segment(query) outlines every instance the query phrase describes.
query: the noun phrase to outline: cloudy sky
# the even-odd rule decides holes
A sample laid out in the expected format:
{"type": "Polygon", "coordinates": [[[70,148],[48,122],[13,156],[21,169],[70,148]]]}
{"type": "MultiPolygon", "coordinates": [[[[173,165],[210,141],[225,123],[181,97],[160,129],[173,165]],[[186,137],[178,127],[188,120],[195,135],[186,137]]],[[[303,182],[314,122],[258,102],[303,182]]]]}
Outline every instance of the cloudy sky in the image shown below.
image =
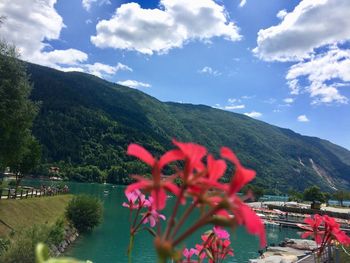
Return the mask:
{"type": "Polygon", "coordinates": [[[350,0],[344,0],[264,0],[160,0],[130,1],[108,0],[0,0],[0,14],[6,17],[0,31],[0,37],[17,45],[25,60],[66,71],[83,71],[130,87],[139,89],[163,101],[203,104],[239,113],[304,134],[324,138],[350,149],[350,0]]]}

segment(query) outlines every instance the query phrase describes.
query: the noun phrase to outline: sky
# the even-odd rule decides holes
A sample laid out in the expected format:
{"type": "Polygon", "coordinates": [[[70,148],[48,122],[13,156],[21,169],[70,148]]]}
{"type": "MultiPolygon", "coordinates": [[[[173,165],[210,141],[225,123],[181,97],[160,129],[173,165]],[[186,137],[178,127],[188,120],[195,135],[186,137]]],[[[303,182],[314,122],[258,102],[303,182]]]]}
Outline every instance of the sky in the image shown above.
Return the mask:
{"type": "Polygon", "coordinates": [[[323,138],[350,149],[350,0],[344,0],[193,0],[158,0],[130,1],[108,0],[0,0],[0,15],[5,17],[0,29],[0,37],[17,46],[24,60],[66,71],[80,71],[92,74],[110,81],[138,89],[162,101],[202,104],[246,115],[274,125],[291,129],[301,134],[323,138]]]}

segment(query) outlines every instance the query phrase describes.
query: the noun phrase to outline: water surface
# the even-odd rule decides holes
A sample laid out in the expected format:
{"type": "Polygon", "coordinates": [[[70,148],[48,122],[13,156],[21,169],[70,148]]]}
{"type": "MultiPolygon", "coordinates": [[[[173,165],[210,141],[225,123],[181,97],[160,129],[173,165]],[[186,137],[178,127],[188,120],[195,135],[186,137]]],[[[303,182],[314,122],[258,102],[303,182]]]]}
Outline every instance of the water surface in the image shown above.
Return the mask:
{"type": "MultiPolygon", "coordinates": [[[[129,240],[129,214],[128,210],[120,205],[125,201],[124,192],[124,187],[118,186],[96,184],[67,182],[71,192],[75,194],[80,193],[86,193],[98,197],[103,201],[104,209],[103,223],[92,232],[81,236],[70,248],[65,255],[70,256],[83,260],[89,259],[95,263],[127,263],[126,252],[129,240]],[[108,194],[104,193],[108,190],[108,194]]],[[[255,236],[248,235],[243,228],[239,228],[236,232],[231,235],[231,240],[233,245],[235,256],[226,260],[226,262],[243,263],[249,262],[249,258],[255,258],[258,256],[259,242],[255,236]]],[[[146,232],[142,232],[136,236],[133,254],[133,263],[152,263],[156,262],[152,236],[146,232]]],[[[296,229],[273,227],[267,227],[267,238],[269,244],[273,243],[277,244],[285,239],[285,237],[295,238],[299,237],[296,229]]],[[[198,232],[198,235],[186,241],[188,246],[194,245],[198,241],[199,243],[200,233],[205,231],[198,232]]],[[[28,181],[27,179],[26,184],[39,185],[40,181],[28,181]]],[[[52,184],[46,181],[46,185],[52,184]]],[[[168,201],[172,202],[171,197],[168,201]]]]}

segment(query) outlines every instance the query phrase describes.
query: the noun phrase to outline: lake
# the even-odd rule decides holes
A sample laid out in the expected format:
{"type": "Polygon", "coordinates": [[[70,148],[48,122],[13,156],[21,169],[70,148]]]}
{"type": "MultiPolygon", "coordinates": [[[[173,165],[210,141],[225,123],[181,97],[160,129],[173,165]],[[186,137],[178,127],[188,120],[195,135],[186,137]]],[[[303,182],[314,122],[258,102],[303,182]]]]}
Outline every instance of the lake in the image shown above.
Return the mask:
{"type": "MultiPolygon", "coordinates": [[[[106,185],[91,183],[85,183],[65,182],[70,188],[71,193],[75,194],[82,193],[90,194],[99,198],[103,201],[104,209],[103,223],[92,232],[81,236],[69,249],[65,255],[74,257],[83,260],[89,259],[95,263],[128,263],[126,252],[129,240],[129,210],[120,205],[126,200],[124,194],[124,187],[120,186],[106,185]],[[104,191],[110,192],[106,195],[104,191]]],[[[235,256],[227,259],[225,262],[244,263],[249,262],[249,258],[255,258],[258,256],[259,244],[258,239],[254,236],[248,235],[243,228],[239,228],[236,232],[231,235],[231,241],[233,245],[235,256]]],[[[156,262],[155,253],[153,247],[153,240],[151,236],[148,232],[141,232],[136,237],[133,253],[133,263],[152,263],[156,262]]],[[[274,243],[277,244],[285,239],[285,237],[298,238],[299,236],[296,229],[286,228],[281,228],[271,226],[267,228],[267,234],[268,244],[274,243]]],[[[52,183],[46,181],[24,180],[24,184],[38,186],[42,183],[48,185],[52,183]]],[[[203,230],[190,240],[186,241],[189,246],[195,244],[200,238],[200,234],[206,230],[203,230]]],[[[169,202],[172,202],[172,198],[169,198],[169,202]]],[[[167,215],[167,211],[163,212],[167,215]]]]}

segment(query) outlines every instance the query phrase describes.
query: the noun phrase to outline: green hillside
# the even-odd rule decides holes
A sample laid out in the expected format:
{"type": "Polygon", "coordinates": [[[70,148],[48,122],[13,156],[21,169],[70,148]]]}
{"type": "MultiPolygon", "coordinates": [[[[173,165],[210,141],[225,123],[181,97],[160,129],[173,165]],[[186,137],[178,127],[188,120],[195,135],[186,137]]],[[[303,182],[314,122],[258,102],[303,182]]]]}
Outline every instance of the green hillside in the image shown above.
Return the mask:
{"type": "MultiPolygon", "coordinates": [[[[317,184],[325,190],[337,188],[350,188],[350,152],[341,147],[317,138],[302,136],[290,130],[279,128],[243,115],[215,109],[207,106],[162,102],[137,90],[111,83],[87,74],[74,72],[66,73],[29,63],[28,68],[33,83],[32,100],[41,101],[41,109],[34,126],[34,133],[43,145],[43,164],[55,164],[61,167],[64,175],[71,179],[85,181],[101,181],[103,176],[107,176],[108,181],[116,183],[124,183],[127,174],[147,171],[145,166],[124,154],[129,143],[134,142],[141,144],[158,155],[171,147],[171,138],[201,143],[214,152],[221,146],[228,146],[236,152],[244,164],[257,170],[258,177],[255,183],[271,189],[286,190],[291,187],[301,190],[310,185],[317,184]]],[[[47,168],[43,165],[40,172],[44,173],[47,168]]]]}

